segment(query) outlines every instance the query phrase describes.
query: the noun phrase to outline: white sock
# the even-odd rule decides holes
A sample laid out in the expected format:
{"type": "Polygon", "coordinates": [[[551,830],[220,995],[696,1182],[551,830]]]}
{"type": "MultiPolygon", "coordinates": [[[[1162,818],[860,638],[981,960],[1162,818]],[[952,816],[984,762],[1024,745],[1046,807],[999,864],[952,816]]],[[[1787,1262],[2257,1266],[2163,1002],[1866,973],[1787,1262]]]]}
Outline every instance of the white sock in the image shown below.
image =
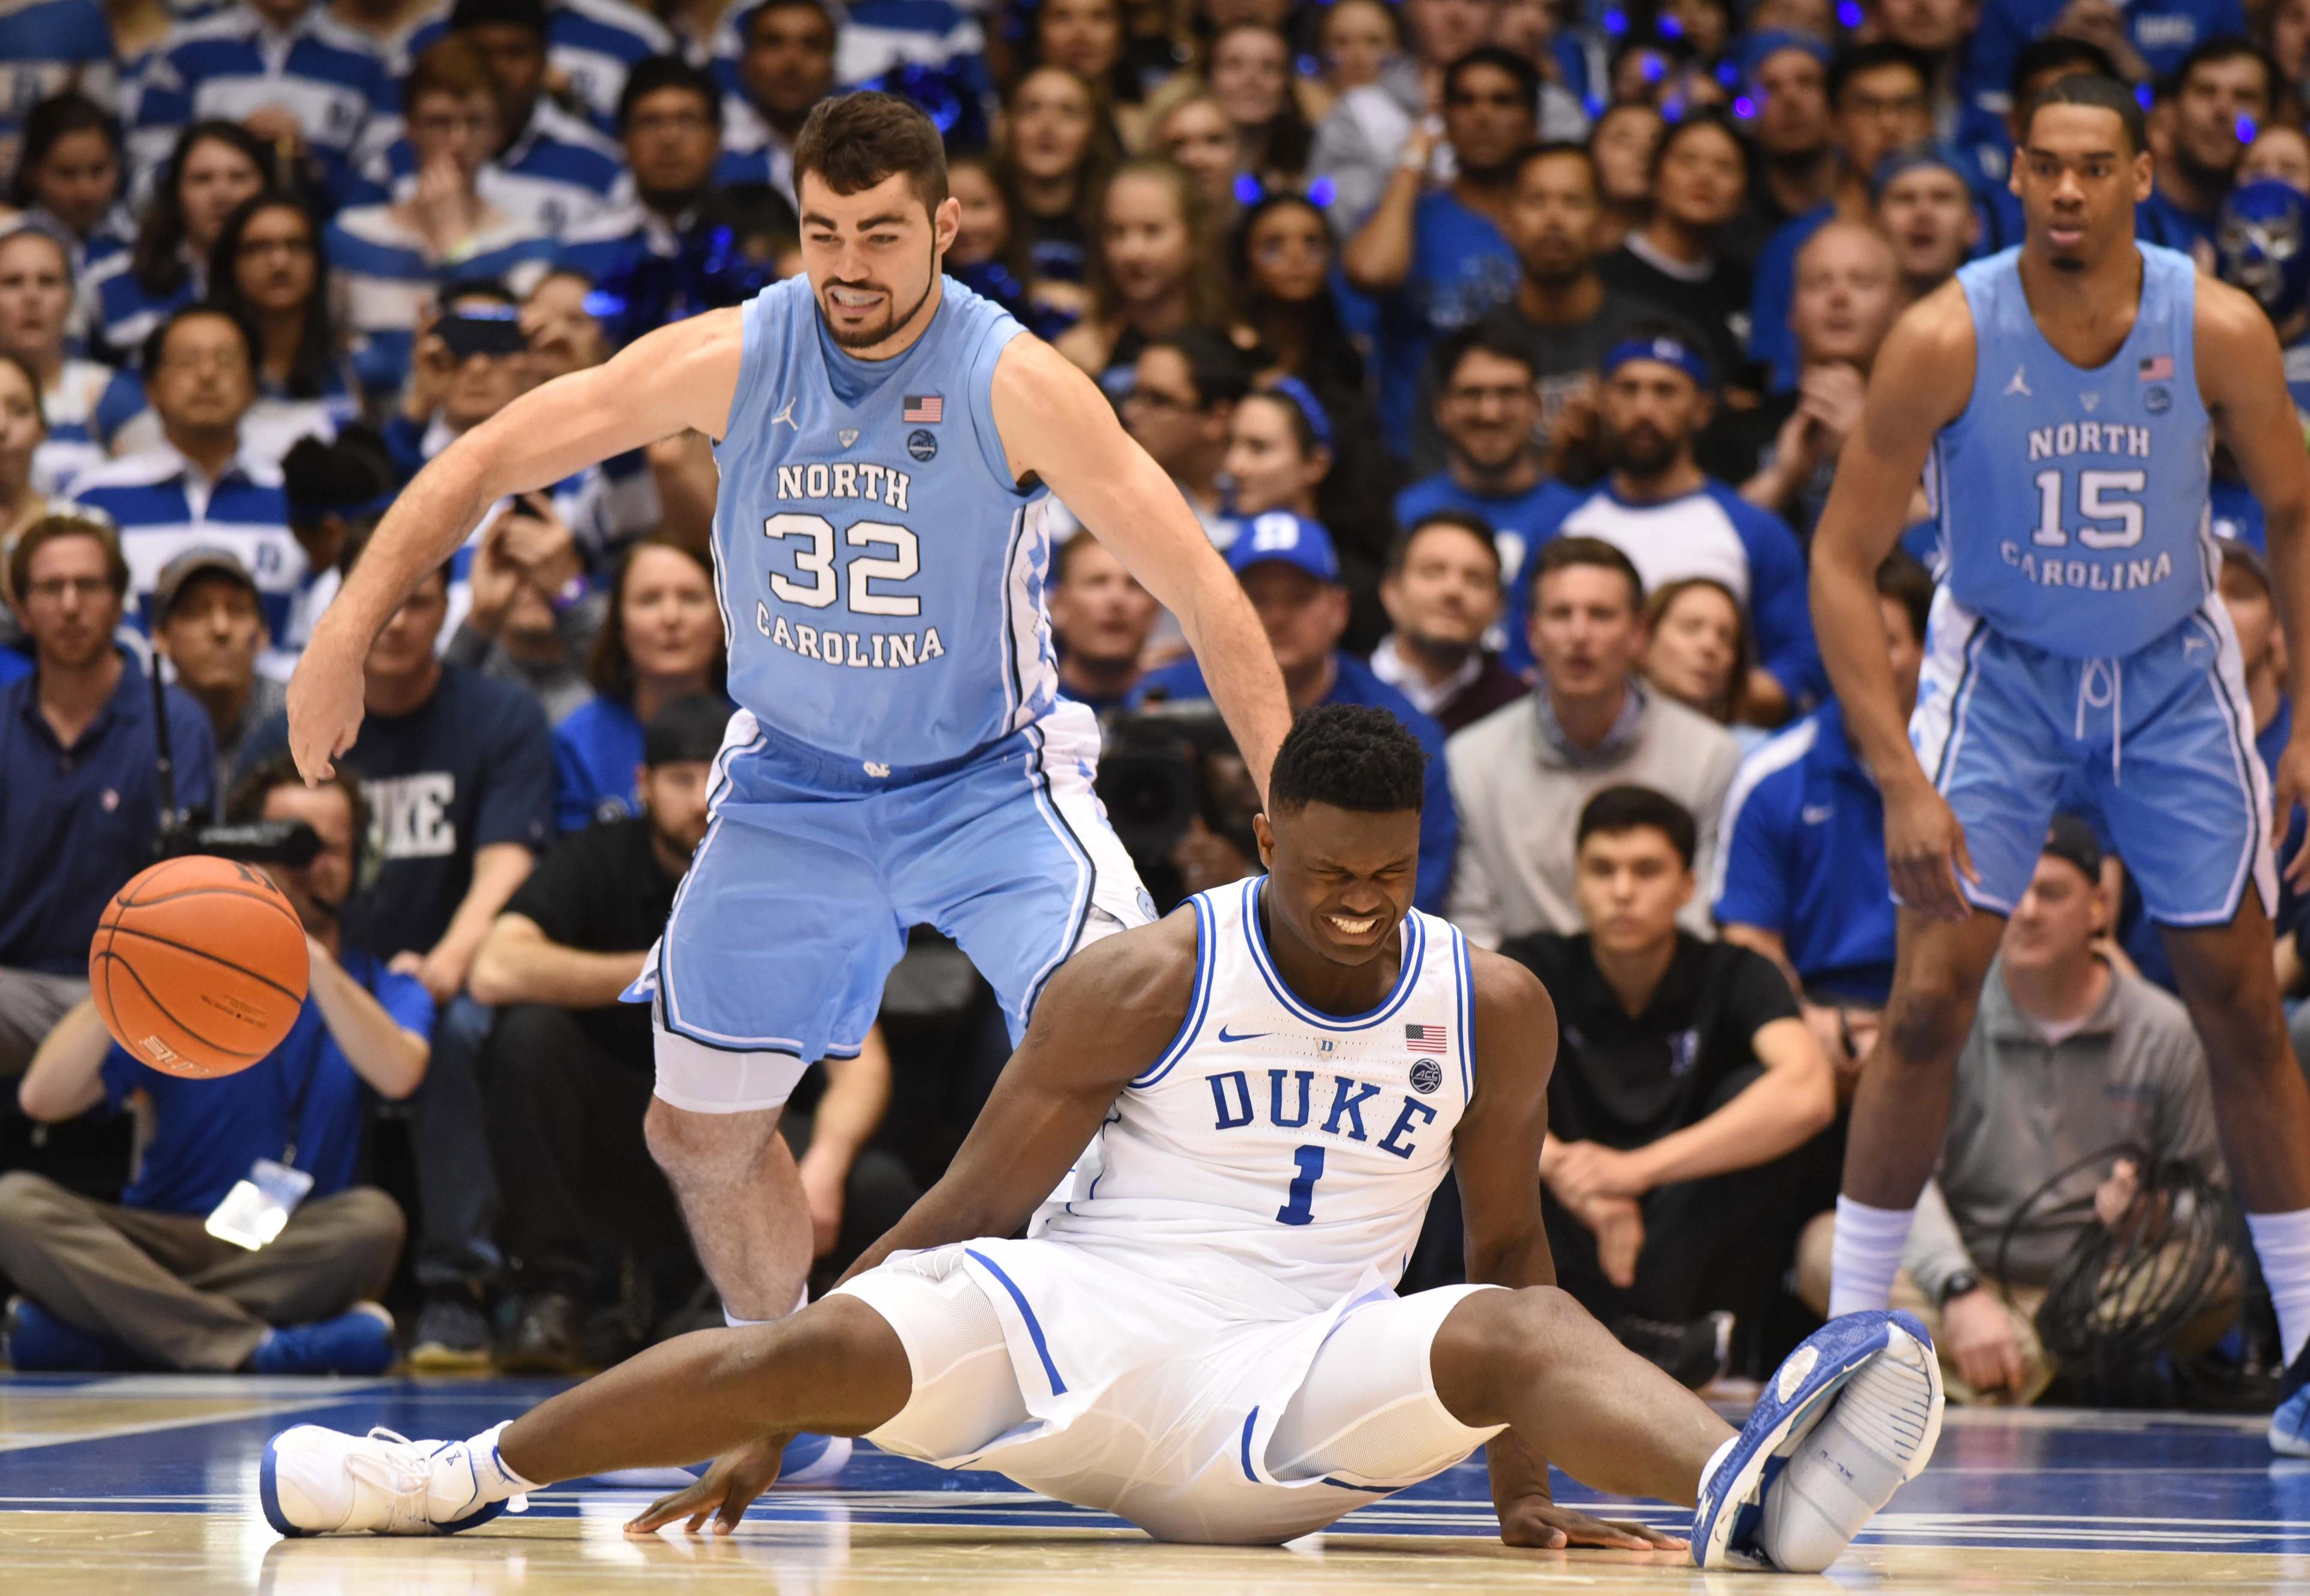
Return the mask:
{"type": "Polygon", "coordinates": [[[543,1488],[513,1471],[502,1460],[498,1443],[508,1420],[479,1434],[466,1443],[473,1463],[474,1479],[485,1502],[524,1496],[543,1488]]]}
{"type": "MultiPolygon", "coordinates": [[[[738,1317],[732,1314],[725,1305],[725,1325],[732,1328],[742,1328],[777,1322],[777,1320],[750,1320],[738,1317]]],[[[809,1303],[808,1287],[806,1282],[801,1287],[796,1301],[787,1314],[798,1313],[809,1303]]]]}
{"type": "Polygon", "coordinates": [[[1914,1216],[1914,1209],[1889,1210],[1867,1206],[1840,1193],[1837,1204],[1832,1257],[1832,1279],[1828,1316],[1832,1320],[1847,1313],[1887,1308],[1914,1216]]]}
{"type": "Polygon", "coordinates": [[[2256,1253],[2277,1312],[2285,1363],[2290,1366],[2310,1339],[2310,1208],[2280,1213],[2250,1213],[2245,1216],[2256,1253]]]}

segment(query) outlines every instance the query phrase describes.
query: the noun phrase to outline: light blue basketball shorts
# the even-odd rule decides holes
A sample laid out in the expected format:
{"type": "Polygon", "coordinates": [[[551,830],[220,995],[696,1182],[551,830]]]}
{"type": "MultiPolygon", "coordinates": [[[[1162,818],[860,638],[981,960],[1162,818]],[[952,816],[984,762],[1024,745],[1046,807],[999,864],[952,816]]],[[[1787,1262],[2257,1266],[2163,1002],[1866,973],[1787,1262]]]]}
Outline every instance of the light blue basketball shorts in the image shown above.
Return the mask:
{"type": "Polygon", "coordinates": [[[1152,919],[1153,906],[1093,790],[1100,733],[1088,707],[1064,702],[1045,721],[954,765],[869,777],[859,766],[777,739],[744,709],[735,714],[716,764],[709,828],[678,892],[667,926],[628,1000],[656,1002],[657,1097],[695,1113],[735,1113],[781,1106],[809,1063],[858,1054],[911,925],[926,923],[956,941],[996,990],[1015,1041],[1052,972],[1084,941],[1152,919]]]}
{"type": "Polygon", "coordinates": [[[2277,900],[2269,781],[2256,748],[2237,640],[2216,596],[2144,648],[2122,657],[2089,659],[2055,655],[1998,633],[1942,588],[1935,597],[1910,737],[1922,764],[1962,824],[1980,882],[1964,884],[1976,907],[2010,915],[2031,881],[2056,804],[2095,811],[2157,923],[2184,927],[2228,924],[2252,883],[2268,914],[2277,900]]]}

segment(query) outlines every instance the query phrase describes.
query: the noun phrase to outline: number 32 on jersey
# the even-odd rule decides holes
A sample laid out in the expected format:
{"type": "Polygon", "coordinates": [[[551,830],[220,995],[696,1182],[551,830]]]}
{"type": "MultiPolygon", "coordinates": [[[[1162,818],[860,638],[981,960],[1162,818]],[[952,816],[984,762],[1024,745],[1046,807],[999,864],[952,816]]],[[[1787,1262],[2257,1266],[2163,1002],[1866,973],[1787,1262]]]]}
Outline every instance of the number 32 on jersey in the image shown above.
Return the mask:
{"type": "MultiPolygon", "coordinates": [[[[793,559],[794,576],[774,570],[768,576],[769,589],[777,599],[815,612],[834,611],[838,603],[847,615],[883,619],[918,619],[922,611],[919,595],[891,591],[891,586],[919,573],[919,537],[906,525],[874,520],[855,521],[839,533],[823,515],[788,511],[768,516],[763,532],[793,559]]],[[[755,619],[758,630],[775,645],[825,664],[860,668],[906,668],[943,656],[945,650],[935,626],[916,630],[848,630],[829,623],[840,616],[825,614],[816,625],[792,620],[758,600],[755,619]]]]}

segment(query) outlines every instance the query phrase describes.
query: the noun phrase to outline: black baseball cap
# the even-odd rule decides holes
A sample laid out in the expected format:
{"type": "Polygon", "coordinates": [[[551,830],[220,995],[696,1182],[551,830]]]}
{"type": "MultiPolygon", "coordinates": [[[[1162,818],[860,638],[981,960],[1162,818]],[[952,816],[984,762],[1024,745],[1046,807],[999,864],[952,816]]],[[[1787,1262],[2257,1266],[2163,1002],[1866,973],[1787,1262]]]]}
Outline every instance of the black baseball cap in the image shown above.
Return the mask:
{"type": "Polygon", "coordinates": [[[2073,813],[2059,813],[2052,820],[2043,850],[2044,854],[2069,862],[2093,883],[2099,884],[2103,851],[2092,828],[2082,819],[2073,813]]]}

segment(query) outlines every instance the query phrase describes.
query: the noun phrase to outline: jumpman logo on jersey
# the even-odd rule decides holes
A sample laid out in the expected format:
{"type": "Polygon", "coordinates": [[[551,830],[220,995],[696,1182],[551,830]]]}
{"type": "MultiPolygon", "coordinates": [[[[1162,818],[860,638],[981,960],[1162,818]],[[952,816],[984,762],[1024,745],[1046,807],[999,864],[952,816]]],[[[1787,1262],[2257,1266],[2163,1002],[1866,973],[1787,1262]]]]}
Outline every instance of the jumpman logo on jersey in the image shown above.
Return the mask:
{"type": "Polygon", "coordinates": [[[796,402],[795,398],[789,397],[779,411],[772,417],[769,424],[773,428],[782,422],[799,432],[799,424],[793,420],[793,412],[796,402]]]}
{"type": "Polygon", "coordinates": [[[2003,391],[2003,396],[2022,395],[2035,397],[2026,381],[2026,368],[2017,367],[2015,373],[2003,391]]]}

